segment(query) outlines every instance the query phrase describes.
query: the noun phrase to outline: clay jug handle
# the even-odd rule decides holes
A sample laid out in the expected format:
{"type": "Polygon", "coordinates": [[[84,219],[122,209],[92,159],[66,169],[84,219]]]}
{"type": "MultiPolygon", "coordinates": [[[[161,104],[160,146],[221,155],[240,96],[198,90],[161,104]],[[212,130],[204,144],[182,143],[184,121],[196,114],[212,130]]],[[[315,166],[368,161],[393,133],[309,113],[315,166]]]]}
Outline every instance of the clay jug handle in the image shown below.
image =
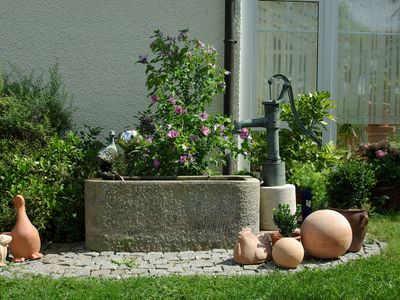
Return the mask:
{"type": "Polygon", "coordinates": [[[360,225],[364,227],[365,226],[368,224],[369,220],[368,214],[366,212],[365,214],[363,213],[361,214],[360,215],[360,225]]]}

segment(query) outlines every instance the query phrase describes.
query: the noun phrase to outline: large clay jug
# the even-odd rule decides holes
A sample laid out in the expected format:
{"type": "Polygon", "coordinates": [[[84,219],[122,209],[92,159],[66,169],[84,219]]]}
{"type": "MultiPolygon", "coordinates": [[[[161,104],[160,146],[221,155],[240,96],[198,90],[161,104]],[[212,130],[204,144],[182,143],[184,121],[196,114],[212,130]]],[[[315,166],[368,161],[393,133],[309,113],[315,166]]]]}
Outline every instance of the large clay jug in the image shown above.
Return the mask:
{"type": "Polygon", "coordinates": [[[16,262],[22,262],[26,259],[38,259],[44,257],[40,252],[39,254],[41,243],[38,231],[32,224],[29,219],[26,213],[25,206],[25,201],[23,196],[17,195],[13,200],[16,211],[16,224],[11,232],[12,240],[9,247],[10,251],[14,258],[13,261],[16,262]]]}
{"type": "Polygon", "coordinates": [[[333,208],[333,210],[337,211],[343,215],[349,222],[352,230],[352,241],[350,246],[348,250],[350,252],[356,252],[360,251],[364,243],[364,240],[367,232],[368,222],[369,220],[367,210],[363,209],[339,209],[333,208]]]}

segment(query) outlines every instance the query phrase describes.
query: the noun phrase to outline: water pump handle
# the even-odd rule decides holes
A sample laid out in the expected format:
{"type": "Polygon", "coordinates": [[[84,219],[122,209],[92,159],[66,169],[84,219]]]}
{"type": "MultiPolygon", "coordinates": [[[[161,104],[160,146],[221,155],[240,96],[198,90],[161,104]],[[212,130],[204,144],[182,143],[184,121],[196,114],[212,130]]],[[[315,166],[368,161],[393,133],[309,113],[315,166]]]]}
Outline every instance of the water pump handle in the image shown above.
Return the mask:
{"type": "Polygon", "coordinates": [[[284,103],[283,97],[286,92],[288,94],[290,106],[296,122],[297,124],[303,132],[307,135],[317,144],[319,150],[320,148],[321,150],[322,143],[321,139],[316,136],[303,125],[305,124],[302,123],[295,105],[294,99],[293,92],[290,80],[285,76],[281,74],[275,74],[268,80],[270,97],[272,99],[271,91],[272,89],[271,87],[273,82],[277,79],[280,79],[284,81],[284,83],[282,89],[279,94],[278,99],[275,101],[279,101],[280,103],[284,103]]]}

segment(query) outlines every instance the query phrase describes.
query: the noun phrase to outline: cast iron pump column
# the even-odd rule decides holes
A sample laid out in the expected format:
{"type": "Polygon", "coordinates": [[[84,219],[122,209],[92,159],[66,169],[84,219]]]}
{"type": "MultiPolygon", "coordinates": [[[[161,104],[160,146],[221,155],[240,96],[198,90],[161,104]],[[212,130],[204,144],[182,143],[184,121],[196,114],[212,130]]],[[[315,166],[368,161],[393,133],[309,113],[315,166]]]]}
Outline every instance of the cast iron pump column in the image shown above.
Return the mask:
{"type": "Polygon", "coordinates": [[[276,74],[268,80],[270,96],[271,99],[271,85],[276,79],[280,79],[284,81],[282,89],[277,99],[265,100],[261,103],[264,105],[264,117],[260,118],[244,120],[239,122],[235,122],[235,128],[239,130],[244,127],[264,127],[266,130],[267,154],[267,158],[266,162],[262,164],[261,176],[263,179],[263,186],[282,186],[286,184],[285,169],[285,163],[281,159],[279,152],[279,140],[280,118],[280,110],[279,105],[284,102],[283,97],[287,91],[289,97],[291,108],[298,126],[317,143],[320,148],[322,142],[305,128],[301,122],[296,109],[295,108],[293,93],[291,84],[288,78],[281,74],[276,74]]]}

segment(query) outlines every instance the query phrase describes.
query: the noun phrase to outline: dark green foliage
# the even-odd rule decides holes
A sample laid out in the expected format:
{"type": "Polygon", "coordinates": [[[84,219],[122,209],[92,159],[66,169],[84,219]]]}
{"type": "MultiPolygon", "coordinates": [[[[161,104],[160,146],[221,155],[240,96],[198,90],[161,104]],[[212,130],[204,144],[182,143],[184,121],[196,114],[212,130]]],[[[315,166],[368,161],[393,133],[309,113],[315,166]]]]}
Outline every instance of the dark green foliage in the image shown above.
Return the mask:
{"type": "Polygon", "coordinates": [[[94,148],[86,146],[82,140],[75,134],[70,132],[65,140],[55,136],[51,137],[46,145],[29,155],[14,153],[8,156],[8,163],[0,168],[0,209],[3,213],[0,219],[0,231],[10,230],[15,222],[14,213],[11,209],[13,196],[20,193],[26,198],[27,214],[32,222],[38,229],[43,240],[63,241],[82,240],[84,231],[83,183],[93,170],[93,164],[90,158],[94,148]]]}
{"type": "Polygon", "coordinates": [[[57,64],[49,70],[49,81],[45,83],[42,76],[35,77],[33,71],[30,75],[26,75],[16,69],[13,74],[4,76],[4,86],[2,94],[0,98],[0,137],[5,138],[14,138],[35,141],[33,142],[41,141],[47,137],[57,133],[60,136],[64,136],[68,130],[72,130],[72,111],[70,105],[70,99],[64,88],[58,68],[57,64]]]}
{"type": "Polygon", "coordinates": [[[282,235],[284,237],[291,237],[293,232],[297,227],[297,220],[300,215],[301,211],[301,205],[297,205],[295,214],[292,214],[292,213],[288,204],[279,204],[278,208],[274,208],[273,211],[273,220],[275,224],[279,229],[279,231],[282,235]]]}
{"type": "Polygon", "coordinates": [[[364,208],[368,203],[372,188],[375,186],[376,182],[374,172],[371,166],[364,161],[356,160],[350,160],[343,163],[330,173],[328,180],[328,202],[331,207],[340,208],[364,208]]]}
{"type": "Polygon", "coordinates": [[[50,69],[50,78],[47,84],[40,78],[34,78],[32,73],[29,77],[20,73],[12,81],[11,76],[5,76],[3,93],[0,98],[0,231],[10,231],[15,223],[15,214],[12,203],[13,197],[17,194],[22,194],[26,200],[27,213],[31,221],[39,230],[42,240],[65,241],[82,240],[84,232],[83,184],[85,179],[92,174],[96,164],[95,158],[99,149],[103,146],[95,139],[101,130],[87,128],[87,132],[80,132],[80,136],[70,131],[71,127],[71,109],[65,106],[68,97],[64,90],[57,66],[50,69]]]}

